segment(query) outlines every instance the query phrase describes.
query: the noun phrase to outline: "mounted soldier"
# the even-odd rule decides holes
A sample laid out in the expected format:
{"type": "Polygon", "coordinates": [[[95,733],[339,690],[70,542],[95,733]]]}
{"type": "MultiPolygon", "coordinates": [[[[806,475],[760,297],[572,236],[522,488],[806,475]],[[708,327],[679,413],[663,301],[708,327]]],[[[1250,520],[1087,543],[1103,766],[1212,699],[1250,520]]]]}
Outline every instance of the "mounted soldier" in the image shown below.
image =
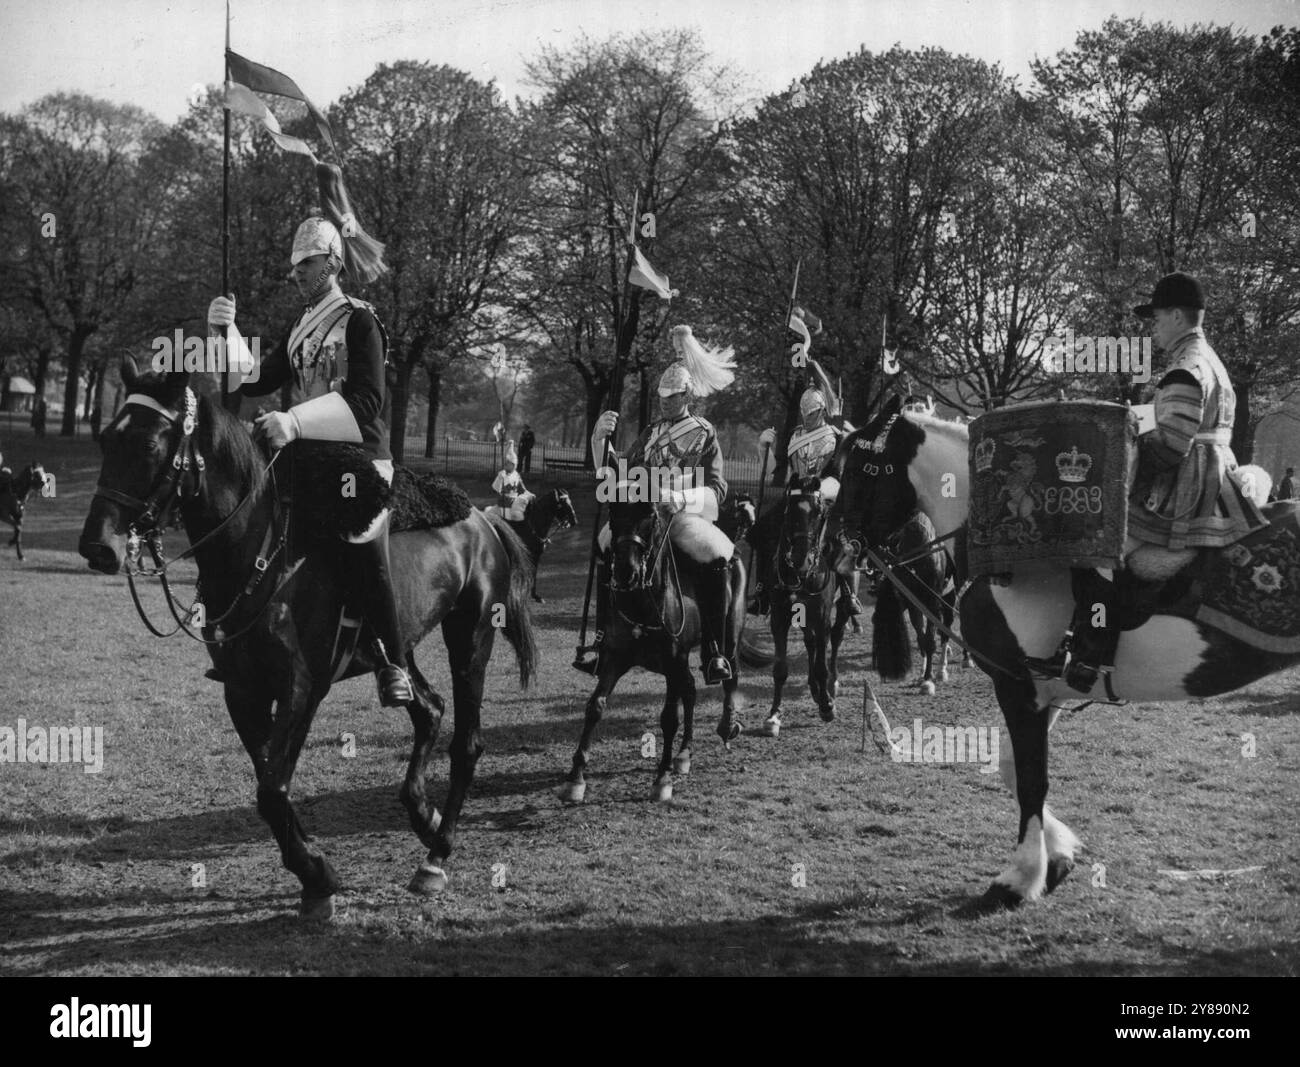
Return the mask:
{"type": "MultiPolygon", "coordinates": [[[[618,413],[605,410],[597,419],[590,442],[599,477],[620,482],[616,492],[639,481],[657,488],[660,506],[671,518],[668,529],[673,549],[692,564],[703,632],[702,655],[705,684],[719,684],[732,678],[732,669],[725,655],[726,619],[731,596],[730,567],[735,545],[715,524],[728,491],[717,434],[711,423],[688,410],[692,398],[708,396],[733,382],[735,366],[731,351],[703,347],[694,337],[689,326],[675,326],[671,337],[678,359],[663,374],[658,383],[660,418],[648,426],[625,454],[608,447],[602,463],[602,449],[617,430],[618,413]]],[[[594,644],[582,652],[587,656],[574,666],[590,674],[597,673],[608,608],[608,567],[603,561],[597,596],[597,630],[594,644]]],[[[597,539],[603,559],[607,559],[611,536],[606,523],[597,539]]]]}
{"type": "MultiPolygon", "coordinates": [[[[824,371],[816,361],[810,359],[808,363],[810,383],[800,398],[801,427],[791,437],[787,447],[788,466],[787,489],[807,478],[821,476],[834,455],[840,441],[848,431],[840,410],[839,402],[824,371]]],[[[770,593],[765,584],[770,562],[776,551],[783,504],[778,504],[758,519],[749,536],[755,552],[755,585],[749,608],[751,614],[767,615],[770,610],[770,593]]],[[[840,589],[852,616],[861,616],[863,608],[856,595],[857,575],[852,579],[838,577],[840,589]]],[[[835,479],[823,480],[822,497],[827,505],[834,503],[839,486],[835,479]]],[[[769,427],[759,438],[760,444],[771,449],[776,439],[776,431],[769,427]]]]}
{"type": "MultiPolygon", "coordinates": [[[[361,446],[386,484],[393,483],[393,460],[388,446],[385,332],[371,305],[343,293],[338,280],[345,273],[365,283],[387,270],[382,258],[383,246],[358,227],[336,166],[318,165],[324,214],[307,218],[296,230],[291,253],[291,279],[306,303],[286,337],[247,381],[232,368],[251,365],[251,356],[230,356],[230,389],[246,396],[265,396],[288,384],[290,393],[288,410],[268,412],[257,418],[254,432],[276,450],[296,439],[342,442],[361,446]]],[[[350,602],[359,608],[373,631],[379,665],[376,675],[382,705],[403,706],[415,699],[408,674],[399,664],[403,652],[388,556],[388,508],[383,508],[363,532],[345,537],[345,557],[340,571],[350,602]]],[[[228,351],[246,352],[235,322],[234,297],[217,297],[209,304],[208,323],[215,330],[228,327],[228,351]]]]}
{"type": "Polygon", "coordinates": [[[1077,691],[1090,692],[1099,675],[1112,668],[1120,634],[1118,607],[1136,602],[1143,585],[1130,568],[1134,556],[1160,560],[1162,573],[1171,574],[1192,561],[1198,549],[1227,547],[1268,523],[1260,508],[1232,475],[1238,464],[1230,446],[1237,400],[1225,366],[1207,341],[1202,327],[1206,304],[1198,280],[1178,271],[1160,278],[1150,302],[1133,308],[1135,315],[1151,321],[1152,341],[1167,355],[1168,369],[1156,384],[1154,400],[1155,429],[1139,437],[1138,467],[1129,492],[1130,507],[1125,555],[1130,563],[1105,581],[1086,571],[1075,583],[1076,610],[1068,659],[1063,650],[1049,661],[1030,660],[1032,669],[1049,677],[1061,677],[1077,691]]]}

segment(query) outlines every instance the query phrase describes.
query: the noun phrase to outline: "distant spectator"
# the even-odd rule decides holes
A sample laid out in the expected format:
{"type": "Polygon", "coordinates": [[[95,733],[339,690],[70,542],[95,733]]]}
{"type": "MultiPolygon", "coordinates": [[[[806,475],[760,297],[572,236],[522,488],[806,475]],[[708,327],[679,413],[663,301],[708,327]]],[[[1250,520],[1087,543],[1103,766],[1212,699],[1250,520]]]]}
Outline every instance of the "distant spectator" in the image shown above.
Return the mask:
{"type": "Polygon", "coordinates": [[[100,437],[100,432],[102,416],[102,411],[100,405],[96,404],[93,409],[90,418],[90,424],[93,440],[98,441],[100,437]]]}
{"type": "Polygon", "coordinates": [[[43,396],[38,394],[33,403],[31,422],[37,437],[44,437],[46,428],[46,402],[43,396]]]}
{"type": "Polygon", "coordinates": [[[535,436],[529,424],[525,423],[519,444],[519,466],[522,474],[531,474],[531,455],[535,442],[535,436]]]}
{"type": "Polygon", "coordinates": [[[1278,487],[1277,494],[1278,500],[1287,500],[1296,499],[1296,487],[1294,478],[1295,472],[1295,467],[1288,467],[1283,478],[1278,487]]]}
{"type": "MultiPolygon", "coordinates": [[[[498,494],[498,503],[495,507],[496,512],[509,520],[517,521],[523,519],[529,501],[533,498],[533,494],[527,492],[522,479],[517,469],[517,455],[513,441],[507,440],[504,455],[504,469],[499,471],[492,485],[492,489],[498,494]]],[[[489,506],[488,511],[494,510],[489,506]]]]}

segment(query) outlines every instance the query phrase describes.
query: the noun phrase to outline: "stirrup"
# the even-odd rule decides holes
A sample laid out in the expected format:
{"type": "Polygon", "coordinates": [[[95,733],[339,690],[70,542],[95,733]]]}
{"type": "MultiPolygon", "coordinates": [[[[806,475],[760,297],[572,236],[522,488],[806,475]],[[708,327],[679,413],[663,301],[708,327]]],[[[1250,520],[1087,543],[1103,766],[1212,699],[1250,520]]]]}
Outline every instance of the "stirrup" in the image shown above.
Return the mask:
{"type": "Polygon", "coordinates": [[[711,658],[703,665],[703,674],[706,685],[716,685],[731,680],[733,676],[730,665],[724,656],[719,655],[711,658]]]}
{"type": "Polygon", "coordinates": [[[405,706],[415,699],[414,692],[409,676],[405,670],[389,662],[376,671],[377,684],[382,706],[389,707],[405,706]]]}
{"type": "Polygon", "coordinates": [[[572,666],[582,672],[594,676],[598,673],[602,645],[599,640],[595,643],[587,646],[579,646],[572,666]],[[590,652],[595,654],[590,658],[586,658],[590,652]]]}

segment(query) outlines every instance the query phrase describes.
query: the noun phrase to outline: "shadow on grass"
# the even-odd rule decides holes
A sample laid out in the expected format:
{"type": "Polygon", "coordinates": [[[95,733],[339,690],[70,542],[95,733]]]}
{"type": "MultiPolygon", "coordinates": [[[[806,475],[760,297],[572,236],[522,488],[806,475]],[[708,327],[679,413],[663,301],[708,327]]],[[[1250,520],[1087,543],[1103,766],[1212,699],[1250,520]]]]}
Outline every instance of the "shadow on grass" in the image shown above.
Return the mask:
{"type": "Polygon", "coordinates": [[[372,902],[339,897],[339,919],[325,927],[304,924],[294,916],[295,894],[268,893],[232,901],[215,890],[200,898],[145,890],[116,894],[91,900],[48,893],[0,895],[0,913],[23,915],[21,932],[0,957],[0,970],[17,977],[107,969],[109,973],[212,972],[383,975],[703,975],[708,974],[997,975],[1225,975],[1287,973],[1295,968],[1295,944],[1196,951],[1152,938],[1140,961],[1049,962],[1050,945],[1023,952],[1007,939],[1005,959],[989,960],[971,954],[940,963],[914,960],[908,928],[917,916],[900,910],[896,902],[862,894],[793,905],[789,914],[680,923],[583,923],[592,906],[579,899],[543,909],[512,910],[505,892],[501,912],[481,920],[457,919],[456,892],[425,902],[413,897],[372,902]],[[114,909],[151,909],[148,914],[119,914],[114,909]],[[40,962],[16,963],[21,956],[37,957],[40,962]]]}

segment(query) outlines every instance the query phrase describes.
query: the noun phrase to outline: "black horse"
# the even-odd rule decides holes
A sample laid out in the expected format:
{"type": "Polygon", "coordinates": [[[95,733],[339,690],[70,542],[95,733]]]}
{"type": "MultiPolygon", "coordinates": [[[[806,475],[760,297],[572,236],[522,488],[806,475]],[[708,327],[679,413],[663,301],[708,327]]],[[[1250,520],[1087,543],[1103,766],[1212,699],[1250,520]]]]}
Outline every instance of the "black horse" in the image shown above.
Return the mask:
{"type": "Polygon", "coordinates": [[[823,721],[833,722],[838,684],[837,657],[849,617],[849,604],[841,597],[836,575],[825,558],[830,507],[820,494],[821,477],[801,478],[788,488],[779,512],[781,517],[776,551],[769,561],[764,579],[771,603],[770,625],[777,652],[773,669],[774,692],[771,710],[762,727],[767,737],[780,735],[783,690],[789,675],[788,644],[790,626],[800,626],[808,656],[808,686],[823,721]]]}
{"type": "MultiPolygon", "coordinates": [[[[663,742],[651,799],[660,802],[672,799],[672,773],[686,775],[690,768],[696,688],[689,655],[701,642],[701,619],[694,589],[691,561],[676,555],[657,508],[649,503],[610,503],[611,553],[609,607],[596,687],[587,703],[584,726],[569,776],[560,794],[562,800],[577,803],[585,798],[588,755],[596,727],[619,679],[635,665],[665,676],[666,696],[660,720],[663,742]],[[672,756],[672,745],[679,726],[678,704],[683,708],[683,734],[676,760],[672,756]]],[[[723,653],[731,665],[732,677],[723,683],[723,712],[716,731],[728,746],[743,730],[734,713],[739,680],[737,652],[745,621],[745,570],[738,553],[733,556],[730,569],[731,593],[723,653]]]]}
{"type": "MultiPolygon", "coordinates": [[[[943,545],[934,543],[937,536],[934,526],[923,512],[916,510],[883,544],[894,558],[908,561],[895,569],[896,576],[916,600],[906,599],[892,583],[875,575],[878,591],[873,617],[872,653],[878,673],[886,680],[904,680],[912,669],[911,643],[906,632],[905,617],[909,618],[926,665],[917,685],[926,696],[936,693],[936,681],[948,682],[949,636],[939,630],[936,619],[951,630],[955,618],[958,587],[955,560],[943,545]]],[[[850,573],[854,558],[847,553],[838,560],[840,573],[850,573]]],[[[965,650],[962,667],[973,667],[973,658],[965,650]]]]}
{"type": "Polygon", "coordinates": [[[8,544],[16,547],[17,557],[21,562],[25,559],[21,542],[22,525],[27,499],[33,491],[39,492],[45,489],[49,478],[40,462],[33,462],[10,479],[7,473],[0,475],[0,519],[13,526],[14,534],[8,544]]]}
{"type": "Polygon", "coordinates": [[[555,528],[566,529],[577,525],[578,519],[570,497],[566,490],[557,488],[539,497],[534,496],[528,503],[522,520],[508,520],[510,525],[526,548],[534,566],[534,583],[531,592],[532,599],[540,604],[546,602],[536,592],[536,577],[540,567],[540,560],[555,528]]]}
{"type": "MultiPolygon", "coordinates": [[[[141,539],[154,551],[173,513],[184,523],[199,570],[209,654],[224,683],[226,706],[255,769],[258,809],[279,842],[284,863],[302,882],[302,913],[309,918],[329,918],[340,882],[326,858],[309,846],[290,799],[291,778],[317,708],[334,682],[333,653],[343,596],[329,548],[296,553],[284,530],[284,512],[275,486],[287,472],[272,473],[237,418],[188,389],[188,374],[142,375],[126,360],[121,373],[129,394],[123,410],[101,437],[103,468],[80,541],[80,552],[98,572],[116,574],[126,552],[138,559],[141,539]]],[[[527,601],[533,575],[527,552],[506,523],[471,509],[467,518],[435,529],[393,534],[390,538],[391,565],[407,665],[417,697],[406,707],[414,727],[414,744],[400,796],[416,833],[430,851],[408,888],[424,895],[445,887],[444,862],[452,850],[455,828],[481,752],[480,717],[485,672],[499,625],[517,653],[521,684],[528,685],[537,657],[527,601]],[[443,817],[426,794],[426,775],[445,705],[419,670],[410,650],[440,623],[448,652],[454,700],[454,734],[450,749],[450,783],[443,817]]],[[[372,642],[362,639],[342,678],[366,674],[375,668],[372,642]]]]}

